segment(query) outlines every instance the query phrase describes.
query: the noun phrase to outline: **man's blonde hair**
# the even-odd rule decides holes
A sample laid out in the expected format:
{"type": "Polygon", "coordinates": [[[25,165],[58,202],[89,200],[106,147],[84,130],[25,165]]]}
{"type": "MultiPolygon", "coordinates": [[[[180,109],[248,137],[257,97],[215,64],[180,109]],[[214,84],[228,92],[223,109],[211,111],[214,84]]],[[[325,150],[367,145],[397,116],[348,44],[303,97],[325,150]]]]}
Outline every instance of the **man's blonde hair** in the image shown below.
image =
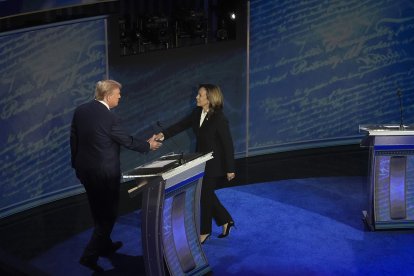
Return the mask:
{"type": "Polygon", "coordinates": [[[119,82],[112,80],[104,80],[96,82],[95,95],[96,100],[104,100],[105,97],[111,95],[115,89],[119,88],[120,90],[122,87],[122,86],[119,82]]]}
{"type": "Polygon", "coordinates": [[[223,107],[224,102],[224,98],[220,88],[219,86],[211,84],[200,84],[198,89],[203,88],[206,90],[206,95],[208,100],[210,104],[209,109],[213,112],[217,110],[221,110],[223,107]]]}

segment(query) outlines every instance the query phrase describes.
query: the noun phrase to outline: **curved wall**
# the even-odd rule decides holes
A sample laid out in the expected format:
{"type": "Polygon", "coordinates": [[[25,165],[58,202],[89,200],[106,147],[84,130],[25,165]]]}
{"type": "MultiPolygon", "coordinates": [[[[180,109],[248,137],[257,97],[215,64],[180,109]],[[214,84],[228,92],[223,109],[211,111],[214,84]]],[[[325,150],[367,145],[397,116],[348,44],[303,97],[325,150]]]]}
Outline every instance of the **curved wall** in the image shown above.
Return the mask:
{"type": "Polygon", "coordinates": [[[95,82],[107,75],[105,18],[95,18],[82,21],[68,22],[64,24],[44,26],[0,34],[0,96],[0,130],[0,217],[58,198],[78,193],[83,191],[75,177],[70,164],[69,135],[70,125],[73,110],[80,103],[92,99],[95,82]]]}
{"type": "MultiPolygon", "coordinates": [[[[125,120],[125,124],[130,131],[145,138],[161,130],[157,122],[166,127],[186,114],[195,104],[196,87],[199,83],[210,82],[221,85],[225,96],[225,112],[229,119],[238,157],[271,154],[276,152],[358,143],[361,137],[358,131],[358,124],[400,123],[398,88],[402,91],[405,124],[412,124],[414,108],[413,86],[414,50],[411,46],[414,39],[414,8],[410,1],[306,1],[257,1],[250,1],[250,43],[247,49],[245,22],[240,22],[237,40],[121,57],[119,51],[118,21],[110,23],[106,32],[105,19],[94,19],[0,34],[1,77],[0,126],[0,169],[0,217],[58,198],[84,191],[71,170],[68,139],[71,116],[75,106],[92,98],[95,82],[107,76],[118,80],[124,85],[121,103],[116,110],[125,120]],[[110,56],[109,65],[106,60],[106,46],[110,56]],[[247,60],[251,66],[246,70],[247,60]],[[106,33],[110,43],[106,44],[106,33]]],[[[192,133],[186,132],[167,142],[160,151],[142,155],[126,150],[122,151],[122,165],[125,170],[172,151],[187,152],[194,150],[192,133]]]]}
{"type": "Polygon", "coordinates": [[[251,0],[250,5],[250,37],[249,136],[248,147],[251,155],[296,149],[358,142],[361,136],[358,132],[358,124],[400,124],[400,105],[397,90],[401,90],[404,109],[404,124],[412,124],[414,112],[414,46],[414,5],[408,1],[297,1],[277,1],[251,0]]]}

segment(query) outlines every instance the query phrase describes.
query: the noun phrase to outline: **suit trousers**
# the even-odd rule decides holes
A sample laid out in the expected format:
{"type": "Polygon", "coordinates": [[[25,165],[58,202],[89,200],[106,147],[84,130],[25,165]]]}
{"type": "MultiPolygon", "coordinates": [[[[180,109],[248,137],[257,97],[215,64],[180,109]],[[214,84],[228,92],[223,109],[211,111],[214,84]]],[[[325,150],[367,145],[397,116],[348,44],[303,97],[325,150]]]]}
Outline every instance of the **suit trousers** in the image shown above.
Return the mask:
{"type": "Polygon", "coordinates": [[[215,189],[218,184],[224,182],[222,181],[227,181],[226,177],[208,177],[204,176],[202,183],[201,197],[200,204],[200,234],[210,234],[212,231],[212,220],[214,219],[215,223],[219,226],[221,226],[233,220],[226,208],[222,204],[215,193],[215,189]]]}
{"type": "Polygon", "coordinates": [[[94,227],[92,235],[83,253],[83,257],[93,258],[97,259],[100,253],[111,247],[112,243],[110,236],[114,226],[118,213],[120,189],[120,173],[111,173],[106,171],[78,170],[76,173],[78,178],[85,188],[90,208],[94,223],[94,227]]]}

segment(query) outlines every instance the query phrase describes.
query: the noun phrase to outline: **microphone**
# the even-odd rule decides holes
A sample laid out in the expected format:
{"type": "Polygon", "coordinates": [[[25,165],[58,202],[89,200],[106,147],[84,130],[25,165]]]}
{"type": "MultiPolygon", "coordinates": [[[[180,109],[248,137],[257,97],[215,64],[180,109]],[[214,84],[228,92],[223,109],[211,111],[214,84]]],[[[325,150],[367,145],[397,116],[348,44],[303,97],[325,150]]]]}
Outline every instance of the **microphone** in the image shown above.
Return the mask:
{"type": "MultiPolygon", "coordinates": [[[[185,162],[184,154],[185,153],[181,152],[178,160],[179,165],[183,165],[185,162]]],[[[160,121],[157,121],[157,125],[160,129],[162,133],[168,134],[170,133],[166,132],[162,125],[160,121]]],[[[171,141],[175,144],[173,145],[177,148],[179,148],[178,145],[174,139],[172,138],[171,141]]],[[[174,151],[172,151],[173,153],[174,155],[174,151]]]]}
{"type": "Polygon", "coordinates": [[[402,97],[402,93],[398,85],[397,86],[397,93],[396,93],[399,98],[400,108],[400,125],[399,129],[402,130],[404,130],[403,117],[403,112],[402,97]]]}

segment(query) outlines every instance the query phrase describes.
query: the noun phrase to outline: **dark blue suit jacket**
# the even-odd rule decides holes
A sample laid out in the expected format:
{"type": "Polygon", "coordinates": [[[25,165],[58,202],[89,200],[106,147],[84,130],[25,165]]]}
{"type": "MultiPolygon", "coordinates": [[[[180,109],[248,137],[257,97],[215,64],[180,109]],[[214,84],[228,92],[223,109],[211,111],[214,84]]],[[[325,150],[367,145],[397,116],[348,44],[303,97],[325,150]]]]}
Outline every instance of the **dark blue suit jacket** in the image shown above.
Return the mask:
{"type": "Polygon", "coordinates": [[[234,150],[232,138],[227,119],[221,109],[211,114],[209,113],[204,120],[202,126],[199,125],[202,108],[198,107],[193,110],[192,113],[173,125],[165,129],[163,132],[166,139],[188,128],[192,128],[196,136],[197,141],[196,150],[198,152],[204,153],[213,152],[214,158],[206,162],[205,175],[209,177],[219,177],[224,176],[228,173],[235,172],[234,157],[234,150]]]}
{"type": "Polygon", "coordinates": [[[119,117],[100,102],[94,100],[80,106],[75,110],[72,122],[70,139],[72,167],[78,170],[88,170],[105,171],[108,173],[120,174],[120,145],[135,151],[144,152],[148,152],[150,149],[149,143],[144,140],[138,139],[130,135],[122,129],[119,117]]]}

